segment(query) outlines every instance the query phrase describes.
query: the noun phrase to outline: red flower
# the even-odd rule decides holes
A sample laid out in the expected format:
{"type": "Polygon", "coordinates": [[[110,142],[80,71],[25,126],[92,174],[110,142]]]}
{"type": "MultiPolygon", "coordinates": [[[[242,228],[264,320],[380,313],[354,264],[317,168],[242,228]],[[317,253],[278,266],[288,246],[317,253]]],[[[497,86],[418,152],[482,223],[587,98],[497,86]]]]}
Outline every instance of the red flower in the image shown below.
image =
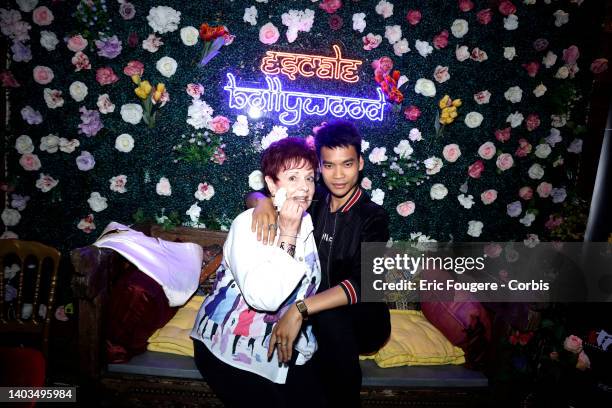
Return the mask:
{"type": "Polygon", "coordinates": [[[458,3],[459,9],[463,12],[467,12],[473,9],[474,7],[474,5],[472,1],[470,0],[459,0],[458,3]]]}
{"type": "Polygon", "coordinates": [[[530,341],[534,334],[533,332],[529,332],[525,333],[521,333],[518,338],[519,344],[523,346],[527,345],[529,341],[530,341]]]}
{"type": "Polygon", "coordinates": [[[507,0],[503,0],[500,4],[498,8],[499,12],[505,16],[511,15],[516,13],[516,8],[513,4],[513,3],[507,0]]]}
{"type": "Polygon", "coordinates": [[[538,115],[536,114],[529,114],[526,120],[526,126],[528,131],[532,131],[540,126],[540,120],[538,115]]]}
{"type": "Polygon", "coordinates": [[[224,26],[210,26],[206,23],[203,23],[200,27],[200,36],[202,40],[207,42],[212,41],[220,37],[222,37],[229,33],[224,26]]]}
{"type": "Polygon", "coordinates": [[[135,75],[142,76],[144,72],[144,64],[139,61],[135,60],[133,60],[128,62],[127,66],[123,69],[124,74],[131,76],[135,75]]]}
{"type": "Polygon", "coordinates": [[[524,157],[531,152],[532,148],[532,146],[526,139],[522,138],[517,142],[519,142],[519,146],[515,152],[515,156],[520,157],[524,157]]]}
{"type": "Polygon", "coordinates": [[[327,13],[332,14],[336,12],[337,10],[341,8],[342,4],[341,0],[324,0],[320,3],[319,7],[327,12],[327,13]]]}
{"type": "Polygon", "coordinates": [[[422,17],[421,11],[417,10],[409,10],[406,16],[406,20],[412,25],[415,25],[419,23],[422,17]]]}
{"type": "Polygon", "coordinates": [[[473,178],[476,178],[474,179],[480,178],[481,174],[484,170],[484,164],[482,160],[478,160],[472,164],[468,167],[468,175],[473,178]]]}
{"type": "Polygon", "coordinates": [[[479,23],[485,25],[486,25],[490,23],[492,19],[492,12],[490,8],[488,8],[482,10],[478,12],[476,16],[479,23]]]}
{"type": "Polygon", "coordinates": [[[511,133],[511,129],[512,128],[508,127],[504,129],[499,129],[495,131],[495,136],[497,140],[503,143],[510,139],[511,133]]]}
{"type": "Polygon", "coordinates": [[[134,48],[138,46],[139,42],[139,38],[137,33],[135,32],[131,32],[128,37],[128,38],[127,42],[129,47],[134,48]]]}
{"type": "Polygon", "coordinates": [[[433,40],[433,44],[436,49],[441,49],[447,47],[448,43],[449,34],[447,30],[444,30],[435,36],[433,40]]]}
{"type": "Polygon", "coordinates": [[[534,61],[529,63],[521,65],[526,69],[526,70],[529,76],[534,78],[537,74],[540,68],[540,63],[534,61]]]}
{"type": "Polygon", "coordinates": [[[3,87],[10,88],[15,88],[20,86],[20,85],[16,80],[13,75],[11,71],[5,70],[7,71],[4,71],[0,72],[0,83],[1,81],[3,87]]]}
{"type": "Polygon", "coordinates": [[[404,114],[406,118],[407,119],[411,121],[416,121],[420,117],[421,113],[420,109],[416,106],[413,105],[409,106],[404,110],[404,114]]]}

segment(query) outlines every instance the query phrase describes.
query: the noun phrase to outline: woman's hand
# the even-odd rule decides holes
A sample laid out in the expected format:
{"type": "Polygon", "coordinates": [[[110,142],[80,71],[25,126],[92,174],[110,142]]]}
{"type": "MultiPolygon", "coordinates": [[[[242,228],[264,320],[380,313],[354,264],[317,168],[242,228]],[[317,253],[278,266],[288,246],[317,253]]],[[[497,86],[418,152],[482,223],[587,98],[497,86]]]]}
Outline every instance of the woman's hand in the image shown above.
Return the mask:
{"type": "Polygon", "coordinates": [[[269,243],[273,245],[277,231],[276,225],[277,219],[277,214],[270,198],[265,198],[258,201],[252,215],[252,220],[251,231],[257,233],[257,240],[262,241],[264,245],[269,243]]]}
{"type": "Polygon", "coordinates": [[[276,324],[273,329],[270,339],[268,354],[268,359],[271,359],[275,347],[277,350],[279,363],[287,363],[291,360],[293,349],[293,345],[302,325],[302,316],[295,305],[292,305],[276,324]]]}
{"type": "Polygon", "coordinates": [[[278,221],[281,235],[283,234],[295,236],[299,233],[304,210],[300,204],[295,200],[291,199],[287,199],[280,210],[278,221]]]}

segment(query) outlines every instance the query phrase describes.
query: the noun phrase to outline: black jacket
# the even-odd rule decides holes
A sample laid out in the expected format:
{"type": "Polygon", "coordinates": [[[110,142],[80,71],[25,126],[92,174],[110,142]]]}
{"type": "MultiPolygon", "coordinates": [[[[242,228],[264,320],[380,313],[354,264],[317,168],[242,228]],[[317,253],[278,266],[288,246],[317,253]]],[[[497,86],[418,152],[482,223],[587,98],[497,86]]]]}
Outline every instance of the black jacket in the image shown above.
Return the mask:
{"type": "Polygon", "coordinates": [[[366,193],[358,187],[349,200],[335,213],[329,214],[329,193],[325,191],[318,191],[310,211],[314,224],[314,232],[317,245],[321,243],[326,215],[335,226],[328,259],[321,258],[322,273],[328,275],[322,277],[322,286],[320,291],[339,284],[345,292],[350,304],[358,303],[361,298],[361,242],[387,242],[389,238],[389,219],[386,210],[372,201],[366,193]]]}

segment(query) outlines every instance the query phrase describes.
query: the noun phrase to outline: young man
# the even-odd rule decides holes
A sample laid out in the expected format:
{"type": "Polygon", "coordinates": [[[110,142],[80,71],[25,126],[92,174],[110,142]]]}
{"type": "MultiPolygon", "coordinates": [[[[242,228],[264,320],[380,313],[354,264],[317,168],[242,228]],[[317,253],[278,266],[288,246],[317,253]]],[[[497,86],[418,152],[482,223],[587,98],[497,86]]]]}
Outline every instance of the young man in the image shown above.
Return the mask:
{"type": "MultiPolygon", "coordinates": [[[[356,407],[360,405],[361,372],[358,354],[374,353],[385,343],[390,334],[390,318],[387,306],[383,303],[361,303],[360,295],[361,275],[361,242],[386,242],[389,238],[387,213],[383,208],[372,202],[359,186],[359,174],[365,164],[361,153],[361,138],[355,126],[345,121],[338,121],[327,124],[316,133],[315,142],[321,173],[326,189],[315,195],[315,201],[310,209],[315,229],[314,233],[320,259],[322,280],[317,294],[291,307],[275,327],[270,340],[270,354],[277,342],[292,344],[304,321],[310,317],[318,345],[314,358],[329,407],[356,407]]],[[[262,200],[258,205],[253,220],[253,230],[258,225],[260,237],[264,226],[276,224],[269,200],[262,200]]],[[[290,361],[292,353],[290,348],[287,354],[278,350],[280,361],[290,361]]],[[[263,240],[274,241],[274,226],[263,240]]]]}

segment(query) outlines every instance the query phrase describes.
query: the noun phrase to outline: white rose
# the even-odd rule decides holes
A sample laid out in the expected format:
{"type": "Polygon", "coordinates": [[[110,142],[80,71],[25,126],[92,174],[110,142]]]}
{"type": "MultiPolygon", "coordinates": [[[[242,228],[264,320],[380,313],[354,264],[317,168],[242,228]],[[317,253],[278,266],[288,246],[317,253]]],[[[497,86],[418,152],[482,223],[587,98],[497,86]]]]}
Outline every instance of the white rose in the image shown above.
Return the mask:
{"type": "Polygon", "coordinates": [[[18,153],[21,154],[32,153],[34,150],[34,146],[31,138],[27,135],[22,135],[17,138],[15,143],[15,147],[18,153]]]}
{"type": "Polygon", "coordinates": [[[257,25],[257,22],[258,12],[255,6],[250,6],[252,7],[245,8],[245,11],[243,17],[243,21],[252,25],[253,26],[257,25]]]}
{"type": "Polygon", "coordinates": [[[409,139],[412,141],[421,141],[422,139],[422,134],[419,129],[415,128],[414,128],[410,130],[409,135],[409,139]]]}
{"type": "Polygon", "coordinates": [[[61,151],[66,153],[70,153],[74,152],[75,148],[80,146],[80,142],[76,139],[69,140],[65,138],[60,138],[59,146],[61,151]]]}
{"type": "Polygon", "coordinates": [[[370,154],[369,157],[370,162],[374,163],[375,164],[379,164],[388,159],[386,155],[386,147],[375,147],[370,154]]]}
{"type": "Polygon", "coordinates": [[[238,115],[236,120],[232,126],[232,132],[238,136],[247,136],[249,133],[248,120],[246,116],[244,115],[238,115]]]}
{"type": "Polygon", "coordinates": [[[561,66],[557,71],[555,75],[555,78],[560,79],[566,79],[569,75],[569,70],[567,66],[561,66]]]}
{"type": "Polygon", "coordinates": [[[413,153],[413,149],[410,144],[409,141],[404,139],[399,142],[398,146],[394,147],[394,152],[399,155],[400,158],[408,158],[413,153]]]}
{"type": "Polygon", "coordinates": [[[510,31],[515,30],[517,29],[519,24],[518,22],[518,18],[516,15],[512,14],[503,19],[504,21],[504,27],[505,29],[510,31]]]}
{"type": "Polygon", "coordinates": [[[583,140],[579,138],[575,138],[570,144],[570,145],[567,149],[568,152],[578,154],[582,152],[583,140]]]}
{"type": "Polygon", "coordinates": [[[164,6],[157,6],[150,9],[147,19],[149,26],[156,32],[163,34],[167,32],[172,32],[178,29],[178,25],[180,22],[180,17],[181,13],[170,7],[164,6]]]}
{"type": "Polygon", "coordinates": [[[464,122],[468,128],[476,128],[480,126],[483,120],[483,115],[477,112],[472,111],[467,114],[464,120],[464,122]]]}
{"type": "Polygon", "coordinates": [[[437,174],[440,170],[443,165],[443,163],[441,159],[437,157],[431,157],[423,161],[426,168],[426,174],[431,175],[437,174]]]}
{"type": "Polygon", "coordinates": [[[115,148],[119,151],[124,153],[128,153],[129,152],[133,149],[134,145],[134,140],[132,136],[126,133],[125,133],[118,136],[117,137],[115,141],[115,148]]]}
{"type": "Polygon", "coordinates": [[[472,197],[472,195],[465,196],[467,195],[461,194],[457,197],[460,203],[464,208],[469,209],[474,205],[473,195],[472,197]]]}
{"type": "Polygon", "coordinates": [[[107,200],[107,198],[101,196],[99,192],[93,192],[90,194],[90,198],[86,201],[88,202],[91,209],[96,212],[100,212],[104,210],[108,207],[107,200]]]}
{"type": "Polygon", "coordinates": [[[385,32],[384,36],[389,42],[392,45],[398,42],[402,37],[402,33],[401,26],[399,25],[395,25],[391,26],[386,26],[385,28],[385,32]]]}
{"type": "Polygon", "coordinates": [[[503,54],[505,59],[512,60],[516,55],[516,51],[515,47],[504,47],[504,52],[503,54]]]}
{"type": "Polygon", "coordinates": [[[1,214],[1,218],[4,224],[8,227],[17,225],[20,222],[21,216],[18,210],[9,208],[5,208],[1,214]]]}
{"type": "Polygon", "coordinates": [[[544,170],[540,164],[536,163],[535,163],[528,169],[528,174],[531,179],[540,179],[542,178],[544,174],[544,170]]]}
{"type": "Polygon", "coordinates": [[[185,26],[187,27],[183,27],[180,31],[180,36],[182,41],[184,45],[188,46],[192,46],[197,44],[199,36],[199,32],[195,27],[191,26],[185,26]]]}
{"type": "Polygon", "coordinates": [[[256,170],[252,172],[251,172],[248,177],[248,181],[249,187],[253,190],[262,190],[264,187],[264,178],[263,174],[260,170],[256,170]]]}
{"type": "Polygon", "coordinates": [[[558,10],[553,13],[553,15],[555,18],[555,25],[556,27],[560,27],[565,24],[568,23],[569,19],[569,13],[567,13],[562,10],[558,10]]]}
{"type": "Polygon", "coordinates": [[[449,162],[456,162],[457,160],[461,155],[461,151],[458,145],[456,144],[448,144],[443,148],[443,152],[442,152],[445,159],[449,162]]]}
{"type": "Polygon", "coordinates": [[[108,94],[102,94],[98,96],[97,105],[99,109],[99,110],[102,114],[106,114],[114,112],[115,108],[115,106],[111,101],[108,94]]]}
{"type": "Polygon", "coordinates": [[[385,192],[380,189],[376,189],[372,191],[371,197],[371,201],[372,201],[377,204],[382,206],[384,201],[385,193],[385,192]]]}
{"type": "Polygon", "coordinates": [[[157,70],[164,76],[168,78],[175,74],[177,68],[177,64],[176,60],[170,57],[166,56],[161,58],[161,59],[157,61],[156,66],[157,70]]]}
{"type": "Polygon", "coordinates": [[[53,153],[57,152],[59,148],[59,144],[60,140],[58,136],[51,134],[48,135],[41,138],[40,146],[39,147],[41,151],[45,151],[49,153],[53,153]]]}
{"type": "Polygon", "coordinates": [[[511,114],[507,116],[506,122],[510,123],[511,127],[514,128],[520,126],[523,121],[524,117],[521,113],[517,111],[517,112],[511,114]]]}
{"type": "Polygon", "coordinates": [[[496,148],[495,146],[491,141],[483,143],[479,148],[478,151],[479,156],[485,160],[489,160],[494,157],[494,156],[496,152],[496,148]]]}
{"type": "Polygon", "coordinates": [[[519,103],[522,99],[523,90],[518,86],[514,86],[509,88],[508,89],[504,94],[505,99],[511,102],[512,103],[519,103]]]}
{"type": "Polygon", "coordinates": [[[27,13],[31,12],[38,4],[38,0],[17,0],[16,2],[22,12],[27,13]]]}
{"type": "Polygon", "coordinates": [[[424,96],[428,97],[432,97],[436,95],[436,88],[434,82],[425,78],[421,78],[416,81],[415,87],[415,92],[424,96]]]}
{"type": "Polygon", "coordinates": [[[470,53],[468,47],[466,46],[457,46],[456,49],[455,53],[456,55],[456,59],[461,62],[465,61],[466,60],[470,57],[470,53]]]}
{"type": "Polygon", "coordinates": [[[369,190],[372,188],[372,184],[371,180],[367,177],[364,177],[361,182],[361,187],[364,189],[369,190]]]}
{"type": "Polygon", "coordinates": [[[215,192],[214,187],[211,185],[207,183],[199,183],[198,188],[194,194],[195,198],[199,200],[200,201],[205,200],[209,200],[214,196],[215,192]]]}
{"type": "Polygon", "coordinates": [[[391,3],[384,0],[380,0],[378,4],[376,5],[375,9],[376,13],[382,16],[386,19],[393,15],[393,11],[394,5],[391,3]]]}
{"type": "Polygon", "coordinates": [[[75,81],[70,85],[69,90],[71,96],[75,101],[80,102],[84,100],[88,93],[88,89],[87,87],[83,82],[79,81],[75,81]]]}
{"type": "Polygon", "coordinates": [[[61,95],[62,95],[62,91],[57,90],[48,88],[44,88],[43,95],[45,102],[50,109],[55,109],[64,105],[64,100],[61,95]]]}
{"type": "Polygon", "coordinates": [[[540,97],[544,95],[546,93],[547,89],[547,87],[542,83],[541,83],[533,90],[533,94],[537,97],[540,97]]]}
{"type": "Polygon", "coordinates": [[[419,53],[422,57],[426,57],[433,52],[433,47],[426,41],[416,40],[415,45],[415,47],[419,53]]]}
{"type": "Polygon", "coordinates": [[[543,159],[547,158],[550,154],[552,150],[550,146],[547,144],[540,144],[536,147],[535,151],[535,155],[539,158],[543,159]]]}
{"type": "Polygon", "coordinates": [[[4,231],[0,236],[0,239],[19,239],[19,237],[16,233],[6,230],[8,231],[4,231]]]}
{"type": "Polygon", "coordinates": [[[188,215],[193,223],[197,223],[200,217],[201,211],[201,207],[199,207],[197,203],[195,203],[186,211],[186,215],[188,215]]]}
{"type": "Polygon", "coordinates": [[[166,177],[161,177],[159,181],[156,185],[156,193],[161,196],[170,196],[172,192],[171,187],[171,185],[169,181],[166,177]]]}
{"type": "Polygon", "coordinates": [[[555,65],[555,64],[557,60],[557,56],[554,52],[550,51],[548,51],[548,53],[543,57],[542,62],[545,66],[546,68],[550,68],[555,65]]]}
{"type": "Polygon", "coordinates": [[[397,42],[393,45],[394,54],[401,57],[404,54],[410,51],[409,45],[407,40],[404,37],[403,39],[397,42]]]}
{"type": "Polygon", "coordinates": [[[484,224],[480,221],[474,220],[470,220],[468,223],[468,229],[467,234],[473,237],[478,237],[481,235],[484,224]]]}
{"type": "Polygon", "coordinates": [[[444,185],[440,183],[436,183],[431,187],[430,192],[430,196],[432,200],[440,200],[444,199],[447,195],[448,194],[448,190],[444,185]]]}
{"type": "Polygon", "coordinates": [[[362,139],[361,144],[361,153],[365,153],[369,148],[370,147],[370,143],[364,139],[362,139]]]}
{"type": "Polygon", "coordinates": [[[125,122],[130,123],[135,125],[139,123],[142,119],[143,109],[141,105],[132,103],[122,105],[120,112],[122,118],[125,122]]]}
{"type": "Polygon", "coordinates": [[[535,219],[536,218],[534,214],[533,213],[528,211],[528,212],[525,213],[524,217],[520,218],[519,221],[522,224],[527,227],[531,226],[532,223],[535,219]]]}
{"type": "Polygon", "coordinates": [[[41,34],[40,41],[41,46],[47,50],[47,51],[51,51],[55,50],[56,47],[59,42],[59,41],[55,33],[48,31],[44,30],[39,34],[41,34]]]}
{"type": "Polygon", "coordinates": [[[365,13],[354,13],[352,17],[353,26],[353,30],[363,33],[363,32],[366,27],[366,23],[365,19],[366,15],[365,13]]]}
{"type": "Polygon", "coordinates": [[[468,23],[466,20],[462,19],[456,19],[453,23],[451,27],[451,31],[453,35],[457,38],[461,38],[467,34],[468,30],[468,23]]]}

